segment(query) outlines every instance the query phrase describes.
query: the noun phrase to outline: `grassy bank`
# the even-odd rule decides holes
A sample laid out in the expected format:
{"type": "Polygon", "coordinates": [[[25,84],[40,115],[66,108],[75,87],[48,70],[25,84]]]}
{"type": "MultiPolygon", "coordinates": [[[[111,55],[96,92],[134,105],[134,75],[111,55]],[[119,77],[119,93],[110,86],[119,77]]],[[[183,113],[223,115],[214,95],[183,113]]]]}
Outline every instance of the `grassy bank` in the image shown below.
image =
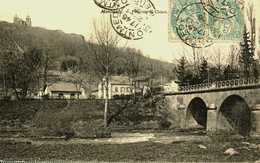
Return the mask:
{"type": "MultiPolygon", "coordinates": [[[[202,143],[194,142],[183,142],[167,144],[148,142],[128,144],[86,144],[48,145],[15,144],[6,142],[0,142],[0,158],[6,160],[72,160],[95,161],[173,161],[184,162],[189,161],[212,162],[210,161],[219,162],[236,162],[255,161],[260,159],[260,148],[251,148],[239,141],[232,141],[222,142],[216,141],[214,142],[206,142],[202,143]],[[228,156],[224,154],[225,150],[232,147],[237,150],[240,154],[232,156],[228,156]],[[207,147],[207,149],[198,148],[199,143],[207,147]]],[[[253,143],[260,144],[259,140],[251,140],[248,142],[253,143]]]]}

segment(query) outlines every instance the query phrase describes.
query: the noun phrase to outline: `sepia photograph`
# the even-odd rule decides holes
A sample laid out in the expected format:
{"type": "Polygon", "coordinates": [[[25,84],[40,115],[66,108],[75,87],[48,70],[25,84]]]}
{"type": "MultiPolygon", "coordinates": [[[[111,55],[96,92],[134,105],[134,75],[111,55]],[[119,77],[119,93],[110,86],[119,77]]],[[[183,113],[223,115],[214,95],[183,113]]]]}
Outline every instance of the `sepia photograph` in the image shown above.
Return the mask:
{"type": "Polygon", "coordinates": [[[75,0],[0,0],[0,163],[73,163],[96,162],[244,162],[260,163],[260,0],[75,0]]]}

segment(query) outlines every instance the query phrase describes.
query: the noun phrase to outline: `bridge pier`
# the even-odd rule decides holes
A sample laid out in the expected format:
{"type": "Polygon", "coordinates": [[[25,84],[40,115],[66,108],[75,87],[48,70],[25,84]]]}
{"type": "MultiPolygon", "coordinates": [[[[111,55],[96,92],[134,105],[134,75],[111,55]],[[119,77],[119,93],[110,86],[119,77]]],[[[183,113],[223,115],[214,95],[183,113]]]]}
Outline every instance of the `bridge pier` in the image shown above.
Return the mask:
{"type": "Polygon", "coordinates": [[[216,132],[217,130],[217,116],[218,118],[217,111],[217,106],[216,108],[215,104],[211,104],[208,108],[207,113],[207,125],[206,130],[209,132],[216,132]]]}
{"type": "Polygon", "coordinates": [[[185,129],[186,127],[186,121],[185,123],[186,119],[186,109],[185,105],[180,105],[178,108],[179,122],[179,126],[181,129],[185,129]]]}
{"type": "Polygon", "coordinates": [[[252,128],[252,132],[259,134],[260,134],[260,104],[258,104],[252,109],[251,116],[252,128]]]}

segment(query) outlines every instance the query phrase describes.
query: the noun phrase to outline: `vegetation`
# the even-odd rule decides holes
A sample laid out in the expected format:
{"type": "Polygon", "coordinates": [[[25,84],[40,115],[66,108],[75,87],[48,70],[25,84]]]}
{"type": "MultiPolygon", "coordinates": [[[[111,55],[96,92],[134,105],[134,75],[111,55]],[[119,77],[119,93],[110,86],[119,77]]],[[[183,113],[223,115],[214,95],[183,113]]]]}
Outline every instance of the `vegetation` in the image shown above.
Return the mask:
{"type": "Polygon", "coordinates": [[[109,117],[108,124],[114,127],[128,127],[138,129],[168,129],[170,128],[172,124],[170,120],[169,115],[170,111],[168,109],[167,104],[164,97],[162,96],[152,96],[154,97],[140,98],[136,98],[134,101],[133,99],[127,100],[122,100],[118,103],[113,103],[112,109],[110,112],[109,117]]]}
{"type": "Polygon", "coordinates": [[[32,131],[32,135],[41,137],[44,136],[64,136],[67,138],[75,137],[86,138],[109,137],[111,136],[110,130],[103,128],[103,110],[101,102],[81,101],[76,102],[70,101],[68,105],[63,108],[59,109],[51,109],[53,108],[38,111],[34,117],[32,123],[33,126],[32,131]]]}
{"type": "Polygon", "coordinates": [[[242,78],[246,79],[250,78],[259,79],[259,62],[254,59],[255,53],[254,46],[251,40],[250,34],[245,29],[243,39],[240,44],[240,49],[238,52],[234,47],[232,50],[228,60],[229,61],[226,65],[222,63],[221,58],[221,54],[217,52],[218,58],[214,63],[209,63],[207,58],[204,57],[200,58],[199,62],[189,63],[185,57],[180,58],[177,65],[175,69],[177,80],[181,86],[187,84],[191,85],[209,82],[214,81],[224,80],[228,80],[242,78]],[[197,69],[197,65],[199,65],[197,69]]]}
{"type": "Polygon", "coordinates": [[[18,128],[24,125],[30,125],[27,127],[31,127],[32,121],[37,112],[41,110],[47,110],[45,109],[54,110],[58,110],[65,107],[67,103],[68,102],[59,100],[55,101],[56,100],[48,101],[31,100],[13,101],[5,101],[1,100],[0,103],[0,116],[1,122],[0,120],[1,125],[0,126],[3,127],[1,126],[8,127],[6,126],[18,128]]]}
{"type": "Polygon", "coordinates": [[[241,43],[241,51],[239,59],[239,61],[243,66],[242,68],[244,73],[243,74],[245,78],[249,78],[251,76],[253,64],[254,62],[254,47],[252,42],[250,36],[249,32],[246,31],[246,27],[244,30],[243,39],[243,41],[241,43]]]}
{"type": "Polygon", "coordinates": [[[33,93],[33,90],[39,88],[40,80],[42,76],[44,73],[44,67],[45,57],[43,52],[42,50],[33,48],[24,52],[24,51],[19,52],[11,51],[6,51],[2,53],[1,58],[1,63],[4,87],[3,86],[6,97],[9,89],[11,88],[15,93],[17,99],[24,99],[27,95],[29,93],[33,93]]]}
{"type": "MultiPolygon", "coordinates": [[[[96,67],[102,65],[96,62],[97,60],[97,54],[93,52],[93,48],[103,49],[102,48],[99,43],[92,40],[91,42],[85,40],[85,39],[82,35],[72,34],[67,34],[61,31],[55,30],[49,30],[37,27],[27,27],[4,22],[0,22],[0,68],[0,84],[3,85],[11,82],[7,81],[7,76],[16,76],[16,78],[22,78],[24,74],[28,75],[25,80],[31,80],[36,77],[41,79],[41,83],[38,83],[40,88],[36,88],[35,83],[30,82],[26,82],[28,86],[24,86],[23,96],[26,96],[26,89],[39,89],[44,90],[46,86],[50,81],[48,76],[48,72],[53,71],[72,72],[72,75],[81,76],[85,76],[88,80],[80,83],[86,85],[86,88],[90,89],[90,85],[95,86],[105,76],[101,76],[105,74],[100,74],[100,69],[96,67]],[[11,74],[11,68],[7,67],[10,62],[17,67],[12,68],[15,72],[18,68],[21,73],[19,74],[11,74]],[[27,60],[38,59],[30,63],[34,65],[23,61],[29,59],[27,60]],[[12,57],[4,57],[9,55],[10,52],[12,57]],[[40,74],[35,76],[36,72],[40,74]],[[32,58],[36,56],[40,58],[32,58]]],[[[139,76],[148,76],[154,79],[159,79],[162,77],[168,80],[175,78],[173,73],[172,75],[173,64],[156,60],[143,55],[141,51],[135,49],[122,47],[116,46],[118,47],[113,47],[114,52],[110,55],[115,55],[111,64],[109,72],[112,75],[128,75],[132,77],[139,76]]],[[[70,80],[78,84],[80,79],[72,77],[70,80]]],[[[20,89],[22,81],[18,81],[17,86],[20,89]]],[[[12,89],[11,85],[6,85],[8,91],[12,89]]],[[[20,98],[25,98],[21,96],[20,98]]]]}
{"type": "Polygon", "coordinates": [[[115,59],[117,56],[117,50],[120,43],[120,36],[114,33],[109,21],[108,21],[103,20],[98,23],[96,22],[93,23],[94,31],[95,31],[92,37],[91,43],[89,47],[89,52],[94,56],[94,60],[95,64],[94,65],[102,81],[102,88],[104,85],[105,91],[105,96],[104,115],[104,127],[107,127],[107,120],[109,96],[109,81],[111,77],[111,70],[113,65],[115,65],[115,59]]]}
{"type": "MultiPolygon", "coordinates": [[[[33,132],[28,133],[29,136],[35,136],[39,137],[46,136],[57,136],[80,137],[88,138],[91,137],[106,137],[110,135],[111,131],[108,129],[103,128],[103,109],[104,105],[102,100],[81,100],[77,101],[55,100],[22,100],[20,101],[0,101],[0,110],[1,116],[0,127],[7,127],[15,129],[20,129],[26,131],[28,130],[33,132]]],[[[123,128],[128,127],[134,129],[166,129],[170,128],[172,124],[169,115],[170,115],[164,98],[160,96],[143,99],[141,98],[137,100],[125,99],[112,100],[109,104],[108,125],[113,128],[123,128]]]]}
{"type": "MultiPolygon", "coordinates": [[[[88,141],[73,143],[61,141],[54,141],[50,143],[28,144],[16,142],[4,141],[0,141],[0,157],[4,160],[19,160],[30,161],[34,160],[43,161],[54,161],[59,160],[76,161],[107,162],[148,162],[152,161],[157,162],[256,162],[260,158],[259,145],[259,140],[236,140],[238,139],[227,141],[207,141],[207,137],[201,137],[202,141],[188,141],[184,142],[178,141],[175,142],[173,136],[178,136],[178,138],[182,138],[179,134],[179,136],[173,133],[159,133],[165,137],[159,137],[153,141],[152,140],[144,142],[130,143],[115,143],[111,142],[107,143],[88,141]],[[225,155],[224,153],[228,148],[233,148],[240,153],[236,155],[225,155]],[[207,149],[200,148],[203,145],[207,149]]],[[[133,138],[131,138],[132,142],[133,138]]]]}

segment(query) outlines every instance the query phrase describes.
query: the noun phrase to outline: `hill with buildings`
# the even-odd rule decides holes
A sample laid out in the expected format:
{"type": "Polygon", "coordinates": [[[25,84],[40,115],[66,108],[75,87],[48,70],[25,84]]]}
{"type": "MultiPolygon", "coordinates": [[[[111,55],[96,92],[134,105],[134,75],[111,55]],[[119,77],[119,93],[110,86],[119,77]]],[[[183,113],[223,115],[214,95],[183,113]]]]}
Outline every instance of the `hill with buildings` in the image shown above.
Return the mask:
{"type": "MultiPolygon", "coordinates": [[[[48,56],[50,65],[48,70],[61,71],[68,71],[72,67],[77,66],[77,70],[81,73],[96,74],[96,70],[93,65],[95,63],[93,54],[90,53],[88,49],[90,43],[85,40],[84,36],[77,34],[69,34],[59,30],[49,30],[44,28],[31,26],[33,21],[28,17],[24,20],[16,17],[14,19],[14,23],[0,22],[0,51],[2,52],[7,50],[14,51],[24,51],[35,48],[43,50],[48,56]]],[[[118,48],[118,57],[113,61],[114,65],[111,71],[112,75],[144,76],[149,76],[156,79],[159,81],[168,81],[174,77],[173,71],[174,65],[170,63],[157,60],[143,55],[141,51],[131,48],[118,48]],[[129,68],[133,68],[133,64],[136,66],[135,75],[131,75],[129,68]],[[129,64],[130,60],[134,63],[129,64]]]]}

